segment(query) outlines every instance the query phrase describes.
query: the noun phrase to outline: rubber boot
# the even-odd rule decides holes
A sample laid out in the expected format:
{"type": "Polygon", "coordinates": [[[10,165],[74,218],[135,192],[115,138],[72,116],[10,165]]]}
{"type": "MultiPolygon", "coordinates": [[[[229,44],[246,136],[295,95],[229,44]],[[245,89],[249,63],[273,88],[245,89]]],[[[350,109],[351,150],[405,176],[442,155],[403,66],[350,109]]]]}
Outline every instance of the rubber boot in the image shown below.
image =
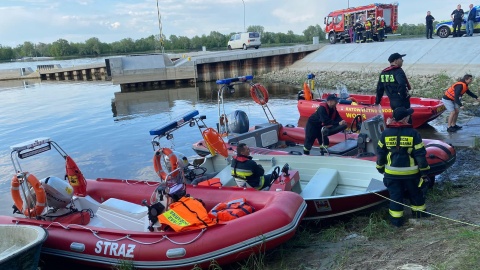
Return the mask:
{"type": "Polygon", "coordinates": [[[404,222],[404,219],[402,218],[398,218],[390,217],[391,224],[396,227],[398,228],[399,227],[403,226],[404,222]]]}
{"type": "Polygon", "coordinates": [[[412,218],[428,218],[432,216],[428,213],[426,213],[427,210],[424,210],[426,212],[417,211],[412,210],[412,218]]]}
{"type": "Polygon", "coordinates": [[[306,150],[305,147],[303,150],[303,154],[306,155],[310,155],[310,150],[306,150]]]}

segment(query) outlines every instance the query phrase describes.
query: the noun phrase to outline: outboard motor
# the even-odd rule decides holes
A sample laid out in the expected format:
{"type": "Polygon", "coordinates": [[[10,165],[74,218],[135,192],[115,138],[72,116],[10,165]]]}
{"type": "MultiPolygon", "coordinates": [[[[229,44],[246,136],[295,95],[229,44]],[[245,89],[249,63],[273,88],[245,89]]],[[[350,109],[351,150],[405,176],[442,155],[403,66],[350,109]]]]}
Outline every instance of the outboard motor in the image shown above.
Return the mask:
{"type": "Polygon", "coordinates": [[[244,111],[238,110],[233,111],[235,112],[230,113],[227,117],[227,127],[229,131],[229,132],[234,133],[240,134],[248,132],[249,128],[249,120],[247,115],[244,111]]]}
{"type": "Polygon", "coordinates": [[[365,120],[362,124],[360,133],[357,141],[358,151],[359,151],[358,156],[367,156],[372,155],[372,156],[376,154],[376,148],[381,137],[381,133],[385,130],[385,125],[383,115],[379,114],[372,118],[365,120]]]}
{"type": "Polygon", "coordinates": [[[49,207],[52,207],[57,209],[64,208],[70,203],[73,196],[73,188],[67,181],[54,176],[50,176],[40,180],[40,182],[45,190],[47,199],[47,203],[49,207]]]}

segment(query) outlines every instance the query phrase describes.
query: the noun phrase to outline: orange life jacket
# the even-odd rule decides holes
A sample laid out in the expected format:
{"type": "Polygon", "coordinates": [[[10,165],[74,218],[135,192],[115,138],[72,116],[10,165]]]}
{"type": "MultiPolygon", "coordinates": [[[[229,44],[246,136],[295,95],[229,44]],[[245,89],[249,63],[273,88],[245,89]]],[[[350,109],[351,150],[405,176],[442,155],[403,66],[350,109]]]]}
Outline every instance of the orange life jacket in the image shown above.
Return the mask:
{"type": "Polygon", "coordinates": [[[455,99],[455,86],[460,85],[463,87],[460,96],[461,96],[466,93],[468,89],[468,85],[466,83],[462,82],[455,82],[451,87],[446,90],[445,95],[446,96],[450,99],[454,101],[455,99]]]}
{"type": "Polygon", "coordinates": [[[217,223],[215,218],[209,215],[201,202],[191,197],[182,197],[181,199],[169,205],[169,210],[158,216],[159,223],[170,226],[174,231],[178,232],[194,230],[203,228],[214,225],[217,223]]]}
{"type": "Polygon", "coordinates": [[[220,223],[236,219],[254,212],[254,208],[249,204],[247,203],[245,198],[240,198],[227,202],[223,202],[218,204],[214,207],[212,209],[209,213],[213,216],[215,216],[220,223]]]}
{"type": "Polygon", "coordinates": [[[211,179],[203,181],[198,183],[199,186],[208,186],[221,187],[222,185],[220,178],[211,178],[211,179]]]}

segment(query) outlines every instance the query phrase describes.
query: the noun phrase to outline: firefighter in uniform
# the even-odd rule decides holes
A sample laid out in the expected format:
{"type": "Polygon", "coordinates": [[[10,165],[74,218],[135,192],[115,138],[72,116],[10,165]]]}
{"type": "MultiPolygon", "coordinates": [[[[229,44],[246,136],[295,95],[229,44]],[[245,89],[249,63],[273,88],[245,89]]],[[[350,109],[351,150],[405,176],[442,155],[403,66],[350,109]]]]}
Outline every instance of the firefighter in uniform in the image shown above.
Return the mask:
{"type": "Polygon", "coordinates": [[[459,109],[463,107],[461,100],[462,97],[465,93],[474,98],[480,101],[479,97],[469,90],[469,85],[473,80],[473,76],[469,74],[465,74],[462,79],[455,83],[450,87],[446,91],[442,99],[442,103],[443,102],[446,108],[450,113],[448,120],[448,125],[447,132],[455,132],[463,127],[456,124],[459,113],[459,109]]]}
{"type": "Polygon", "coordinates": [[[383,42],[385,37],[385,22],[383,18],[379,16],[377,19],[377,25],[378,41],[383,42]]]}
{"type": "Polygon", "coordinates": [[[356,38],[355,42],[358,43],[362,43],[363,41],[363,36],[362,34],[364,27],[360,20],[361,19],[357,19],[357,20],[354,26],[354,29],[356,33],[356,38]]]}
{"type": "Polygon", "coordinates": [[[405,54],[394,53],[389,56],[388,61],[390,62],[390,66],[384,69],[381,73],[377,84],[375,105],[379,105],[383,96],[385,92],[388,97],[390,101],[390,106],[392,110],[394,110],[399,107],[410,108],[410,96],[408,91],[412,89],[405,73],[402,68],[403,62],[403,57],[407,55],[405,54]]]}
{"type": "Polygon", "coordinates": [[[264,175],[264,170],[262,166],[254,161],[250,155],[250,150],[248,146],[244,143],[240,143],[237,147],[237,156],[234,156],[232,161],[231,168],[231,175],[237,178],[245,180],[252,187],[258,190],[260,190],[270,186],[271,174],[264,175]]]}
{"type": "Polygon", "coordinates": [[[366,42],[368,43],[373,41],[372,36],[372,30],[373,26],[371,21],[371,17],[370,19],[369,17],[365,23],[365,32],[366,42]]]}
{"type": "Polygon", "coordinates": [[[430,168],[426,158],[426,151],[420,134],[407,122],[414,110],[400,107],[393,111],[393,121],[387,121],[387,129],[383,131],[377,147],[377,158],[376,167],[378,171],[384,175],[383,181],[389,192],[391,201],[389,207],[390,221],[394,226],[399,227],[403,225],[403,206],[395,202],[403,203],[404,191],[408,191],[411,205],[413,218],[429,217],[429,213],[421,212],[426,210],[424,189],[428,187],[428,171],[430,168]]]}
{"type": "Polygon", "coordinates": [[[329,144],[329,140],[328,136],[335,134],[346,129],[347,125],[337,111],[336,106],[338,102],[337,95],[331,94],[327,97],[326,102],[319,103],[321,104],[317,109],[308,119],[305,129],[304,154],[309,155],[315,140],[318,140],[319,144],[322,145],[321,152],[323,156],[323,151],[329,144]]]}

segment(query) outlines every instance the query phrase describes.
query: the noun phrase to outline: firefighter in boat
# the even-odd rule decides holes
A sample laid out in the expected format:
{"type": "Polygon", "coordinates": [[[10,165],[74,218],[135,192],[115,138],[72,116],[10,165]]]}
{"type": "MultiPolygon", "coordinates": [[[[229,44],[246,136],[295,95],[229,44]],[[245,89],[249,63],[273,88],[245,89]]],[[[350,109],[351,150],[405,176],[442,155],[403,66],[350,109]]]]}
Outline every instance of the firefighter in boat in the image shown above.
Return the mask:
{"type": "Polygon", "coordinates": [[[237,184],[240,186],[242,181],[249,185],[249,186],[259,190],[265,189],[271,185],[272,175],[270,174],[264,175],[264,168],[259,164],[252,160],[249,147],[244,143],[240,143],[237,147],[237,156],[234,156],[232,161],[231,168],[231,175],[237,180],[237,184]]]}
{"type": "Polygon", "coordinates": [[[305,129],[304,154],[309,155],[315,140],[317,140],[322,147],[320,151],[323,156],[325,148],[327,148],[329,144],[329,136],[345,130],[347,127],[346,121],[343,120],[339,114],[336,108],[338,101],[338,97],[333,94],[329,94],[325,102],[320,103],[320,105],[317,109],[308,119],[305,129]]]}

